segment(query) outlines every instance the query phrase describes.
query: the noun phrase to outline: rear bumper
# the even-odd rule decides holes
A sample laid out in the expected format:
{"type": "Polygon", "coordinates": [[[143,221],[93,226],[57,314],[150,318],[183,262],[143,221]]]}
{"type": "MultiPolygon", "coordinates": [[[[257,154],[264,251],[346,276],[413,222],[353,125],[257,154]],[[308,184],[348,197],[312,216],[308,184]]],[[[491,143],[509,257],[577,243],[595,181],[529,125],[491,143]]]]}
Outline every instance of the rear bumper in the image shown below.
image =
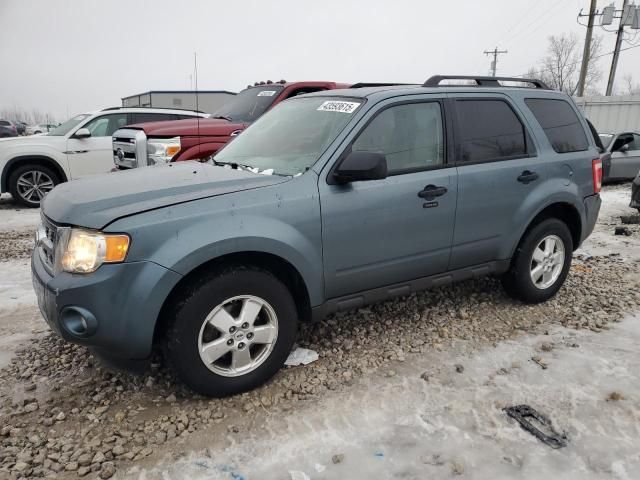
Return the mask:
{"type": "Polygon", "coordinates": [[[164,301],[181,276],[174,272],[152,262],[141,262],[104,265],[92,274],[82,275],[62,273],[52,277],[45,269],[39,256],[36,252],[32,257],[32,279],[41,313],[55,334],[68,341],[93,348],[104,356],[121,360],[144,359],[150,356],[156,322],[164,301]]]}
{"type": "Polygon", "coordinates": [[[599,194],[595,194],[584,198],[585,214],[585,224],[582,230],[581,243],[593,232],[598,216],[601,206],[601,198],[599,194]]]}
{"type": "Polygon", "coordinates": [[[630,207],[640,209],[640,173],[635,178],[632,184],[631,189],[631,198],[630,207]]]}

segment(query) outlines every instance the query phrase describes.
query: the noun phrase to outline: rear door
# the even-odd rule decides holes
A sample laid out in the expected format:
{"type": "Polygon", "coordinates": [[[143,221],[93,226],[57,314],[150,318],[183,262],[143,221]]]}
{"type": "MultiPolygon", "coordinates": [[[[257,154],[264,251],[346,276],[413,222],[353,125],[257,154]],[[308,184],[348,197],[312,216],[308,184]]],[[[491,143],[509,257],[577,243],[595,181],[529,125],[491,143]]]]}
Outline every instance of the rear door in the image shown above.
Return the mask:
{"type": "Polygon", "coordinates": [[[524,219],[519,217],[518,212],[527,196],[539,185],[543,183],[547,174],[545,162],[537,154],[537,147],[529,133],[530,127],[514,102],[506,96],[495,94],[450,94],[452,106],[455,112],[455,129],[456,159],[458,179],[458,199],[450,269],[456,269],[507,258],[509,254],[505,254],[505,245],[512,245],[514,233],[520,230],[524,219]]]}
{"type": "Polygon", "coordinates": [[[319,185],[322,216],[323,259],[327,299],[440,273],[448,268],[456,204],[456,170],[447,160],[444,101],[427,99],[402,102],[395,99],[367,114],[343,154],[352,151],[374,151],[385,154],[388,166],[388,177],[382,180],[358,181],[343,185],[331,185],[325,176],[320,178],[319,185]],[[427,200],[418,196],[424,189],[441,187],[439,196],[427,200]]]}

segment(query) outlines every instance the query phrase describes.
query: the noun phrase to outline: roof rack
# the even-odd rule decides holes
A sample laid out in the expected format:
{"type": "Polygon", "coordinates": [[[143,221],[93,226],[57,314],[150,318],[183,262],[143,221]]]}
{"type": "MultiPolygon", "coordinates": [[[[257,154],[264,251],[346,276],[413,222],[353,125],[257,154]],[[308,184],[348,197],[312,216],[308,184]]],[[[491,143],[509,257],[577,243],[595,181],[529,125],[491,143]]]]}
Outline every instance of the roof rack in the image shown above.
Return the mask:
{"type": "Polygon", "coordinates": [[[410,85],[414,85],[416,84],[400,83],[384,83],[364,82],[360,82],[352,85],[348,88],[357,88],[376,87],[395,86],[410,85]]]}
{"type": "Polygon", "coordinates": [[[111,111],[123,109],[142,109],[165,110],[172,110],[193,112],[205,114],[206,112],[199,110],[185,108],[171,107],[164,107],[142,106],[117,106],[115,107],[110,107],[102,109],[101,111],[111,111]]]}
{"type": "Polygon", "coordinates": [[[438,87],[443,80],[471,80],[476,82],[476,86],[487,87],[499,87],[503,86],[499,82],[504,81],[528,83],[539,89],[544,89],[549,90],[550,88],[542,81],[535,79],[512,77],[475,76],[449,75],[435,75],[426,80],[423,86],[428,87],[438,87]]]}

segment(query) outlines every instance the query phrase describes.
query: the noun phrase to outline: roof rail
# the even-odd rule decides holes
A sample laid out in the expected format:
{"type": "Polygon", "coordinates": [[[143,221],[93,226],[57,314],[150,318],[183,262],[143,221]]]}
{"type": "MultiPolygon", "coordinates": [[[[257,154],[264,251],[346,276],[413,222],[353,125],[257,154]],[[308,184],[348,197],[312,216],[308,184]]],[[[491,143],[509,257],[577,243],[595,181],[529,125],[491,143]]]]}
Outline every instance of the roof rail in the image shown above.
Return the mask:
{"type": "Polygon", "coordinates": [[[377,87],[394,86],[411,85],[415,85],[417,84],[399,83],[386,83],[364,82],[360,82],[352,85],[348,88],[356,88],[377,87]]]}
{"type": "Polygon", "coordinates": [[[111,111],[123,109],[142,109],[165,110],[171,110],[192,112],[206,114],[206,112],[199,110],[185,108],[171,107],[164,107],[142,106],[121,106],[119,107],[110,107],[102,109],[101,111],[111,111]]]}
{"type": "Polygon", "coordinates": [[[428,87],[438,87],[443,80],[471,80],[476,82],[476,86],[487,87],[501,87],[500,81],[504,81],[528,83],[539,89],[550,89],[545,83],[539,80],[526,78],[512,77],[476,76],[448,75],[435,75],[426,80],[423,86],[428,87]]]}

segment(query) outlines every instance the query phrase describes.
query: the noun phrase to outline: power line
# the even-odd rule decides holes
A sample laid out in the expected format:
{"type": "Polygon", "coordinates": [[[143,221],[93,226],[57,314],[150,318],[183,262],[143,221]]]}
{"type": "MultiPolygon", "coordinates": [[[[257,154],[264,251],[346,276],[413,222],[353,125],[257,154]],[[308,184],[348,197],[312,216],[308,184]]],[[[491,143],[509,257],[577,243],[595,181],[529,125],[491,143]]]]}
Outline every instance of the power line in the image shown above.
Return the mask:
{"type": "MultiPolygon", "coordinates": [[[[591,60],[593,60],[614,54],[615,50],[607,53],[597,55],[592,57],[591,60]]],[[[622,48],[621,47],[620,52],[640,47],[640,44],[638,44],[633,46],[622,48]]],[[[553,71],[547,68],[541,68],[536,71],[543,72],[547,72],[552,73],[553,71]]],[[[578,62],[573,62],[565,65],[565,67],[573,66],[581,63],[581,61],[576,61],[578,62]]],[[[512,76],[520,78],[527,76],[529,74],[521,74],[517,75],[512,75],[512,76]]]]}

